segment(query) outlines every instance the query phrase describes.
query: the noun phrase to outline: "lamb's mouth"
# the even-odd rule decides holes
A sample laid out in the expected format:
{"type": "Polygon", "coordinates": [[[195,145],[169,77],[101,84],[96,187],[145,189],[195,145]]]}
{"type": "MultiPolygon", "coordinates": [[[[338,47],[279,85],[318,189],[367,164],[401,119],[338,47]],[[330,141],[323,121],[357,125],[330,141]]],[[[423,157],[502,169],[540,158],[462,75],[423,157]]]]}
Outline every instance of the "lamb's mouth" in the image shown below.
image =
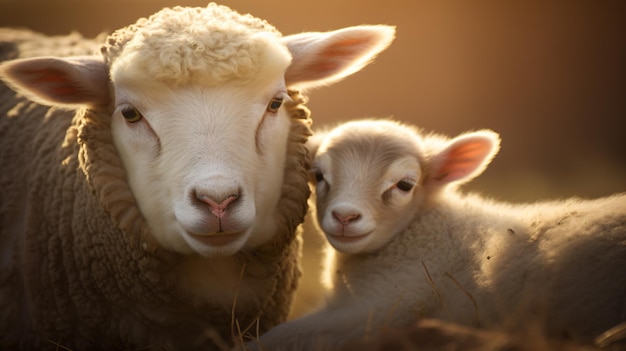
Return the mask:
{"type": "Polygon", "coordinates": [[[329,235],[332,239],[338,242],[343,243],[351,243],[359,241],[368,236],[369,236],[370,233],[366,233],[366,234],[354,236],[336,235],[329,235]]]}
{"type": "Polygon", "coordinates": [[[205,245],[215,247],[228,245],[238,240],[242,237],[244,233],[229,233],[209,234],[203,235],[188,233],[191,238],[195,241],[197,241],[205,245]]]}

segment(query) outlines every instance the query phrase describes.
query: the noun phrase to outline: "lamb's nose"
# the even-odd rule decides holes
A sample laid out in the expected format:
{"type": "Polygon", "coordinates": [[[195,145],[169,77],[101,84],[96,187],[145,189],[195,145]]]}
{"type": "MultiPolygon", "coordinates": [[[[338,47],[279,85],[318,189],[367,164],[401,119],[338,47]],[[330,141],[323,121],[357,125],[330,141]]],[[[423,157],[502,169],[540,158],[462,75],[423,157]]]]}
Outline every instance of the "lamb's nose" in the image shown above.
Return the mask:
{"type": "Polygon", "coordinates": [[[221,218],[224,216],[229,205],[236,201],[239,197],[239,193],[235,193],[219,198],[221,199],[215,199],[209,195],[196,193],[196,198],[201,202],[206,204],[210,207],[211,211],[216,217],[221,218]]]}
{"type": "Polygon", "coordinates": [[[332,214],[334,218],[338,221],[344,226],[359,219],[362,216],[358,213],[342,214],[336,211],[333,211],[332,214]]]}

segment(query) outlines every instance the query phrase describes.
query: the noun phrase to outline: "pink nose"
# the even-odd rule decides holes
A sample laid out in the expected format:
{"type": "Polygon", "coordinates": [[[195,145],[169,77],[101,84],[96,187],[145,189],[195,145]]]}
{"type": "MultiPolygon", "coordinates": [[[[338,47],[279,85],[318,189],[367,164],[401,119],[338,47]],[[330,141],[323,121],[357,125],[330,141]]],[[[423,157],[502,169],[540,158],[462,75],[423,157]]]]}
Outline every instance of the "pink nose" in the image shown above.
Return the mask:
{"type": "Polygon", "coordinates": [[[334,218],[338,221],[344,226],[345,226],[357,220],[361,217],[361,215],[357,213],[350,213],[352,214],[343,215],[333,210],[332,214],[334,218]]]}
{"type": "Polygon", "coordinates": [[[196,196],[198,200],[206,204],[210,207],[212,213],[218,218],[222,218],[225,214],[228,206],[239,198],[239,194],[231,194],[220,200],[215,200],[211,198],[211,197],[207,195],[197,194],[196,196]]]}

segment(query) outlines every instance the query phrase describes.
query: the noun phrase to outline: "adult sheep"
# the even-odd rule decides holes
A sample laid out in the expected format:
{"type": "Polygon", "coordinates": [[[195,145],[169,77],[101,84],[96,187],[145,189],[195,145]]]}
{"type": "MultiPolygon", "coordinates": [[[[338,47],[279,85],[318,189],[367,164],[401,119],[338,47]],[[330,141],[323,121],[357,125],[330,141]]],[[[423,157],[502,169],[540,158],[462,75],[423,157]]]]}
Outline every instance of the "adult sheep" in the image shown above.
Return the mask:
{"type": "Polygon", "coordinates": [[[358,339],[387,328],[410,327],[425,316],[481,328],[539,329],[542,336],[549,338],[566,338],[588,344],[601,333],[626,319],[626,194],[591,200],[576,199],[520,205],[499,203],[473,195],[464,195],[456,188],[481,173],[499,149],[499,135],[486,130],[467,133],[451,139],[440,135],[426,134],[412,127],[389,120],[365,120],[345,123],[327,133],[317,133],[309,142],[314,158],[311,171],[316,185],[316,209],[318,222],[330,244],[324,273],[329,292],[327,304],[317,312],[274,328],[259,340],[268,349],[332,350],[351,339],[358,339]]]}
{"type": "MultiPolygon", "coordinates": [[[[302,95],[295,91],[334,82],[361,69],[393,41],[394,28],[386,26],[358,26],[325,33],[304,33],[284,37],[267,22],[212,3],[205,8],[168,8],[108,36],[99,55],[23,58],[39,54],[24,50],[27,33],[0,40],[8,58],[19,58],[0,65],[0,77],[19,94],[0,86],[0,189],[0,240],[2,251],[0,271],[0,349],[39,349],[56,343],[71,349],[185,349],[227,347],[233,334],[265,331],[286,318],[299,276],[300,243],[295,231],[306,213],[308,165],[305,143],[309,135],[310,118],[302,95]]],[[[80,53],[81,39],[91,48],[92,42],[78,38],[73,44],[80,53]]],[[[51,56],[65,50],[50,50],[51,56]]]]}

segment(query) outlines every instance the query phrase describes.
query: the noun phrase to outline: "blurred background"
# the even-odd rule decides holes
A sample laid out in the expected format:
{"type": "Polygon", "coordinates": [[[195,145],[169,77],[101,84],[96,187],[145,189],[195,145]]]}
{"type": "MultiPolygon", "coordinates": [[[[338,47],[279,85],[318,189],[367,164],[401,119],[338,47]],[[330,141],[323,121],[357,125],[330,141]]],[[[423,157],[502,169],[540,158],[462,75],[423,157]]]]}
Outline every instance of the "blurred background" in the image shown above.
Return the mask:
{"type": "MultiPolygon", "coordinates": [[[[397,39],[372,65],[334,85],[309,92],[315,128],[347,120],[373,116],[388,116],[451,136],[471,129],[490,128],[502,135],[502,149],[486,172],[465,188],[502,200],[523,202],[574,196],[595,197],[626,191],[626,0],[439,1],[420,0],[367,2],[356,0],[272,1],[233,0],[220,2],[242,13],[249,13],[267,20],[286,35],[306,31],[326,31],[359,24],[387,24],[397,26],[397,39]]],[[[57,35],[77,31],[89,37],[128,25],[169,5],[206,6],[207,0],[0,0],[0,26],[19,26],[57,35]]],[[[305,235],[307,243],[304,289],[315,290],[320,238],[305,235]]]]}

